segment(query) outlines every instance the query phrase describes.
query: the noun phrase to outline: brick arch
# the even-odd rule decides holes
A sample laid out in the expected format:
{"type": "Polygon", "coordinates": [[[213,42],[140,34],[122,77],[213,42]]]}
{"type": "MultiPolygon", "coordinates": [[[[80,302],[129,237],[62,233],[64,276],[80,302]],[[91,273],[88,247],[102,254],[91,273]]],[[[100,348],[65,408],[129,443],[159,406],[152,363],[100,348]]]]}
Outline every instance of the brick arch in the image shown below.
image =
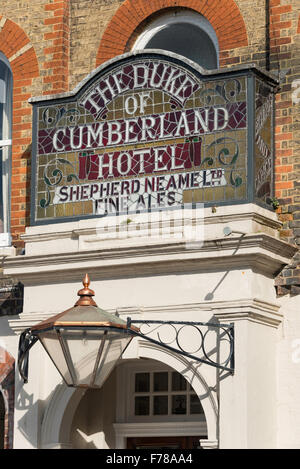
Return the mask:
{"type": "Polygon", "coordinates": [[[14,80],[22,79],[26,80],[39,76],[39,71],[37,58],[33,47],[28,37],[21,27],[12,21],[0,15],[0,50],[2,51],[9,61],[13,72],[14,80]]]}
{"type": "Polygon", "coordinates": [[[37,57],[34,48],[27,35],[19,25],[4,16],[0,16],[0,50],[5,55],[9,62],[12,70],[13,78],[13,111],[12,134],[13,141],[12,150],[11,205],[11,231],[13,239],[13,243],[17,248],[23,244],[20,240],[20,234],[24,232],[26,223],[29,219],[30,183],[29,169],[31,137],[30,133],[32,125],[32,109],[27,100],[32,96],[33,80],[39,78],[39,69],[37,57]]]}
{"type": "Polygon", "coordinates": [[[154,2],[147,0],[125,0],[123,4],[120,6],[108,25],[102,37],[96,59],[96,67],[110,59],[127,51],[127,46],[139,25],[153,15],[161,10],[165,10],[169,8],[187,8],[201,14],[210,22],[214,29],[218,38],[220,51],[228,50],[249,45],[245,24],[242,16],[234,0],[200,0],[158,0],[154,2]]]}

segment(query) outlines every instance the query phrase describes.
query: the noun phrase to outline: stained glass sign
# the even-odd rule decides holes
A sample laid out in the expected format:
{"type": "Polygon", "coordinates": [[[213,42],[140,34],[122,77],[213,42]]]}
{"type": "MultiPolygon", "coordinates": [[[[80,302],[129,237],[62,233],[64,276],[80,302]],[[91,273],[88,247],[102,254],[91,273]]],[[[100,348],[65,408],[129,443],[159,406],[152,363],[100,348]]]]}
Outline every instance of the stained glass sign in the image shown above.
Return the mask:
{"type": "Polygon", "coordinates": [[[274,101],[272,88],[263,82],[262,80],[256,79],[255,102],[256,111],[255,118],[255,193],[256,199],[261,199],[265,201],[272,196],[273,174],[273,161],[274,157],[273,152],[273,137],[274,101]]]}
{"type": "Polygon", "coordinates": [[[152,53],[125,56],[101,67],[76,93],[54,98],[36,98],[32,100],[34,106],[33,183],[32,197],[33,209],[32,224],[115,214],[167,209],[193,202],[202,202],[209,205],[244,202],[249,199],[249,135],[253,126],[249,119],[249,71],[214,73],[201,73],[178,58],[152,53]]]}

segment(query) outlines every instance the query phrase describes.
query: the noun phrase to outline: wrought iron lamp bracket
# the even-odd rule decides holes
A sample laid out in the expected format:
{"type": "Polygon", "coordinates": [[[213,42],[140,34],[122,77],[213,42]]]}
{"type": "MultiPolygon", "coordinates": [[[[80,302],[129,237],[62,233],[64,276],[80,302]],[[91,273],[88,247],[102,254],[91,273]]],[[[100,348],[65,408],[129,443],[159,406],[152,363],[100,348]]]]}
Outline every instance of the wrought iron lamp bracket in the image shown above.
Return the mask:
{"type": "Polygon", "coordinates": [[[28,374],[29,356],[29,352],[33,345],[37,342],[38,338],[31,330],[30,328],[24,330],[21,334],[19,339],[18,356],[18,366],[19,372],[25,384],[28,382],[28,374]]]}
{"type": "MultiPolygon", "coordinates": [[[[133,320],[128,316],[126,331],[134,336],[140,337],[175,353],[182,355],[195,361],[201,363],[223,370],[234,373],[234,324],[209,323],[181,321],[138,320],[133,320]],[[197,330],[199,337],[199,344],[193,353],[185,349],[181,342],[180,335],[184,327],[191,327],[197,330]],[[214,353],[218,359],[213,359],[206,343],[208,337],[208,333],[212,330],[216,332],[216,342],[214,346],[214,353]],[[174,336],[170,342],[163,340],[160,328],[165,326],[169,326],[173,328],[174,336]],[[225,340],[229,343],[228,352],[224,361],[220,362],[219,358],[220,343],[225,340]],[[150,326],[153,325],[155,328],[144,332],[136,328],[130,328],[133,324],[150,326]],[[150,332],[153,336],[149,336],[150,332]]],[[[38,332],[28,328],[21,333],[19,341],[18,364],[19,372],[25,384],[28,380],[28,368],[29,352],[32,347],[38,340],[38,332]]]]}
{"type": "Polygon", "coordinates": [[[181,355],[185,356],[194,360],[222,370],[226,370],[232,374],[234,373],[234,324],[211,323],[182,321],[139,320],[132,320],[129,316],[127,319],[127,325],[128,329],[133,323],[141,327],[144,325],[150,326],[154,324],[155,328],[145,332],[141,331],[133,334],[164,348],[181,355]],[[197,330],[199,337],[199,341],[198,348],[192,352],[185,349],[180,340],[180,335],[184,327],[191,327],[197,330]],[[208,338],[208,332],[213,330],[217,334],[215,346],[216,360],[212,359],[206,343],[208,338]],[[162,340],[159,329],[165,326],[172,326],[174,333],[173,339],[169,342],[162,340]],[[220,343],[225,340],[228,342],[228,352],[226,358],[221,363],[219,359],[220,343]],[[152,337],[155,333],[157,338],[152,337]],[[151,338],[148,334],[152,333],[151,338]]]}

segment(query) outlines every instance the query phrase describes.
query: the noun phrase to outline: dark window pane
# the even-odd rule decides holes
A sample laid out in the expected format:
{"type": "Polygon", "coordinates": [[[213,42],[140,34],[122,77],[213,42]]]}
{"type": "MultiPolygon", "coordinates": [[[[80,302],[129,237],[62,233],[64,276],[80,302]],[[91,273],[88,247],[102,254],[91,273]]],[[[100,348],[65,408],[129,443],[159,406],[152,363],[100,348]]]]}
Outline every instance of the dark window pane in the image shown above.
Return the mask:
{"type": "Polygon", "coordinates": [[[190,414],[199,414],[203,413],[203,409],[199,399],[197,395],[191,395],[190,398],[190,414]]]}
{"type": "Polygon", "coordinates": [[[154,391],[168,391],[168,372],[156,372],[158,373],[154,373],[154,391]]]}
{"type": "Polygon", "coordinates": [[[149,397],[147,396],[138,396],[140,397],[135,397],[135,415],[149,415],[149,397]]]}
{"type": "Polygon", "coordinates": [[[184,395],[174,395],[176,396],[172,396],[172,414],[176,414],[177,415],[182,414],[186,414],[186,396],[184,395]]]}
{"type": "Polygon", "coordinates": [[[148,373],[137,373],[135,376],[135,392],[149,392],[150,390],[150,374],[148,373]]]}
{"type": "Polygon", "coordinates": [[[167,50],[184,56],[196,62],[205,68],[210,69],[217,68],[217,56],[215,46],[209,36],[205,31],[190,23],[178,23],[168,25],[156,33],[147,44],[145,48],[151,48],[167,50]],[[188,37],[188,41],[184,39],[188,37]]]}
{"type": "Polygon", "coordinates": [[[172,391],[182,391],[186,390],[187,385],[187,381],[185,379],[181,374],[177,372],[173,372],[172,375],[172,391]]]}
{"type": "Polygon", "coordinates": [[[154,415],[167,415],[168,413],[168,396],[154,396],[154,415]]]}

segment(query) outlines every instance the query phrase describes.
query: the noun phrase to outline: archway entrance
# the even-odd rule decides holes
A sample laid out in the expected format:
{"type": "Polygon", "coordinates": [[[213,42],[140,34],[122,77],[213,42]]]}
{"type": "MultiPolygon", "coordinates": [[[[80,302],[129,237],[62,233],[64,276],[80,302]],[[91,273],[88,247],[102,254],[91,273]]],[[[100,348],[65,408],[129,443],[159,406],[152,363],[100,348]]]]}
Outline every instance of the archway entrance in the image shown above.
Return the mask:
{"type": "Polygon", "coordinates": [[[116,422],[114,426],[117,448],[170,448],[179,449],[199,447],[199,440],[207,437],[207,426],[205,414],[201,402],[201,396],[197,395],[193,387],[182,374],[164,363],[150,359],[139,359],[125,362],[117,368],[117,403],[116,422]]]}
{"type": "Polygon", "coordinates": [[[208,384],[211,377],[205,375],[207,369],[201,366],[201,372],[184,358],[165,351],[142,339],[139,343],[139,358],[121,360],[101,389],[74,390],[65,386],[58,386],[46,410],[43,422],[41,439],[43,448],[104,449],[126,449],[130,443],[136,446],[149,445],[188,445],[192,447],[202,439],[200,446],[217,447],[217,410],[216,399],[212,386],[208,384]],[[129,440],[143,437],[143,441],[129,440]]]}
{"type": "Polygon", "coordinates": [[[70,423],[70,447],[75,448],[105,449],[148,448],[192,449],[200,446],[200,439],[207,439],[208,435],[206,419],[200,396],[196,393],[190,382],[180,373],[164,363],[150,359],[124,360],[113,372],[101,389],[90,389],[85,392],[78,405],[70,423]]]}

